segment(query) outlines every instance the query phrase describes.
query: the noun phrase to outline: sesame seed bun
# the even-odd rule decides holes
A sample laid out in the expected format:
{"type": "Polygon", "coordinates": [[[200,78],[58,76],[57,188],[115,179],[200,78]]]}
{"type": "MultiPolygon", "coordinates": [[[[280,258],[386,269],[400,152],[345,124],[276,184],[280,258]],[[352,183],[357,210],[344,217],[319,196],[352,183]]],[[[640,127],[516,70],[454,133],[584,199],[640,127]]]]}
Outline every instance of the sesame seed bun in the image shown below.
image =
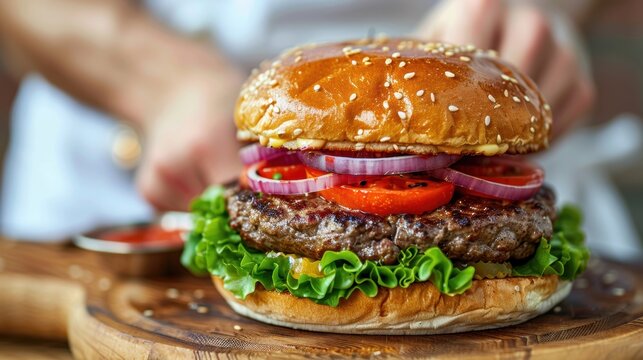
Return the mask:
{"type": "Polygon", "coordinates": [[[532,81],[496,56],[494,52],[478,50],[471,46],[457,46],[406,39],[373,39],[301,47],[289,50],[274,61],[264,63],[247,81],[236,104],[235,119],[238,129],[238,138],[243,141],[260,141],[263,145],[292,149],[361,150],[429,154],[439,153],[496,155],[534,152],[547,147],[552,113],[532,81]]]}
{"type": "Polygon", "coordinates": [[[342,300],[336,308],[317,304],[308,299],[295,297],[286,292],[267,291],[260,286],[243,300],[237,298],[225,288],[219,278],[213,277],[215,286],[234,311],[242,315],[267,323],[298,329],[335,333],[405,335],[440,334],[495,328],[518,324],[548,311],[565,298],[571,290],[571,282],[561,280],[555,275],[539,277],[513,277],[501,279],[474,280],[471,288],[461,295],[451,296],[442,294],[429,282],[411,284],[408,288],[380,288],[376,297],[370,298],[356,290],[348,299],[342,300]]]}

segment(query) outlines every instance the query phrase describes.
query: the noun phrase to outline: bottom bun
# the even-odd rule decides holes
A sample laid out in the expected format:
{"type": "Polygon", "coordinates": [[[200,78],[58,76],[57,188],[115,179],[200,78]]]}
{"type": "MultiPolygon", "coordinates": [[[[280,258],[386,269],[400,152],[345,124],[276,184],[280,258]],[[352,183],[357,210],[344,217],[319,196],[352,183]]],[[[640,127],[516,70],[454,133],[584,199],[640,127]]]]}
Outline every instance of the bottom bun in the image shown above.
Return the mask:
{"type": "Polygon", "coordinates": [[[549,310],[568,295],[571,289],[571,282],[562,281],[554,275],[541,277],[517,277],[498,279],[474,280],[471,288],[461,295],[451,296],[442,294],[430,282],[416,283],[406,288],[380,288],[376,297],[370,298],[357,290],[336,307],[317,304],[307,298],[298,298],[286,292],[267,291],[258,284],[256,291],[248,295],[245,300],[238,299],[230,292],[224,289],[222,281],[213,276],[215,286],[233,310],[240,314],[262,322],[297,329],[325,332],[359,334],[385,334],[389,335],[412,334],[442,334],[496,328],[522,323],[549,310]]]}

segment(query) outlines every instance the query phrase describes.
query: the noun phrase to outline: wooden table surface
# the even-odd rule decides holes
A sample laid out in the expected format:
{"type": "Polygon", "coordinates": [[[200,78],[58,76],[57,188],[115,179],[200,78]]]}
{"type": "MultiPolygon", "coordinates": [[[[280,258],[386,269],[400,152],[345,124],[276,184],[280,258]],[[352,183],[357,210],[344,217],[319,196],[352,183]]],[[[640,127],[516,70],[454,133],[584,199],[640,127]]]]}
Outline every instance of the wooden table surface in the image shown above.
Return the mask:
{"type": "MultiPolygon", "coordinates": [[[[61,341],[68,338],[74,356],[85,358],[186,358],[205,357],[243,358],[266,355],[291,358],[306,356],[320,358],[349,356],[356,357],[440,356],[448,358],[576,358],[580,356],[605,359],[643,357],[643,267],[593,259],[589,271],[577,280],[570,296],[552,311],[524,324],[501,329],[449,335],[429,336],[363,336],[328,334],[300,331],[267,325],[239,316],[230,309],[214,289],[208,279],[194,277],[184,273],[173,276],[144,279],[129,279],[115,276],[97,254],[68,246],[29,244],[0,240],[0,330],[0,334],[61,341]]],[[[55,343],[43,343],[39,341],[32,343],[44,348],[43,354],[56,358],[66,358],[65,348],[55,343]]],[[[30,343],[20,340],[0,341],[0,358],[3,354],[2,347],[18,349],[30,343]]]]}

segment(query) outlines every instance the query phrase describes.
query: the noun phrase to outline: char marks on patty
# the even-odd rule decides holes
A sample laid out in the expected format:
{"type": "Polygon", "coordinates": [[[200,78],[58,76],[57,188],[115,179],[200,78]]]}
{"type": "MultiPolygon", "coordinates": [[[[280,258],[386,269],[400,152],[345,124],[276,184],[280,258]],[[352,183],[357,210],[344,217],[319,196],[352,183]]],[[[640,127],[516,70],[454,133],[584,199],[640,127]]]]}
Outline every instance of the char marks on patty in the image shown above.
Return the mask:
{"type": "Polygon", "coordinates": [[[518,202],[503,201],[456,194],[450,203],[432,212],[419,215],[400,215],[380,216],[347,209],[328,201],[316,194],[289,196],[276,196],[256,193],[250,190],[235,189],[230,191],[227,206],[230,216],[230,226],[239,233],[247,245],[263,251],[274,251],[320,259],[325,251],[352,250],[363,260],[372,260],[387,264],[394,264],[401,249],[416,245],[421,251],[437,245],[452,260],[467,262],[501,262],[524,259],[532,255],[541,237],[550,238],[553,230],[552,224],[555,218],[554,195],[551,189],[543,187],[538,194],[529,200],[518,202]]]}

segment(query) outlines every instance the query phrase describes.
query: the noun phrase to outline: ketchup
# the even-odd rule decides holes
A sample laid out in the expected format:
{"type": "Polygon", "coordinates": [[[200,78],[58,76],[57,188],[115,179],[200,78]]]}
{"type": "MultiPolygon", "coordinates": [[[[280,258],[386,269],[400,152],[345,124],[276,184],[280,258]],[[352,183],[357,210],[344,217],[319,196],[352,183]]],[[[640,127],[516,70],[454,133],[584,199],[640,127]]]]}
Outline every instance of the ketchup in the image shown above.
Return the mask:
{"type": "Polygon", "coordinates": [[[124,230],[114,230],[103,233],[100,237],[104,240],[117,242],[134,243],[163,242],[180,243],[182,242],[181,234],[183,230],[168,230],[164,229],[159,225],[149,225],[151,226],[133,228],[124,230]]]}

